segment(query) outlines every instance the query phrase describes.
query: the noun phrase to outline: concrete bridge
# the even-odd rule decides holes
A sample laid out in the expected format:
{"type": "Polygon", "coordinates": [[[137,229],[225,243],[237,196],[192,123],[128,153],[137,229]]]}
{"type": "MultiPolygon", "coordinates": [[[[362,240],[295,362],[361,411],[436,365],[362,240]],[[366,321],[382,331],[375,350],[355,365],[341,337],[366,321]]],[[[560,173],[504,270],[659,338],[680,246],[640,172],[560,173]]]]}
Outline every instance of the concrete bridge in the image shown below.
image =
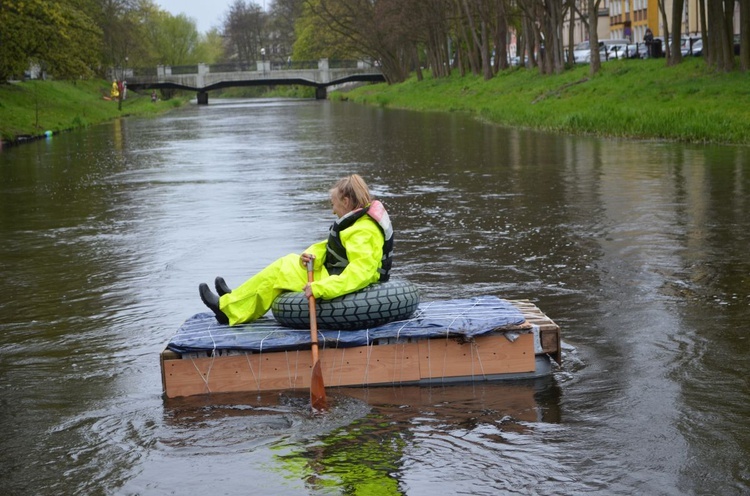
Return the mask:
{"type": "Polygon", "coordinates": [[[173,89],[196,91],[198,104],[208,104],[208,91],[229,87],[248,86],[299,85],[315,87],[316,99],[326,99],[328,87],[354,81],[373,82],[384,82],[385,78],[379,68],[366,61],[331,61],[323,59],[318,61],[308,62],[293,62],[286,64],[273,64],[269,61],[259,61],[253,66],[237,64],[202,64],[174,67],[161,65],[151,69],[125,69],[120,71],[121,77],[127,81],[128,88],[135,90],[160,89],[173,89]]]}

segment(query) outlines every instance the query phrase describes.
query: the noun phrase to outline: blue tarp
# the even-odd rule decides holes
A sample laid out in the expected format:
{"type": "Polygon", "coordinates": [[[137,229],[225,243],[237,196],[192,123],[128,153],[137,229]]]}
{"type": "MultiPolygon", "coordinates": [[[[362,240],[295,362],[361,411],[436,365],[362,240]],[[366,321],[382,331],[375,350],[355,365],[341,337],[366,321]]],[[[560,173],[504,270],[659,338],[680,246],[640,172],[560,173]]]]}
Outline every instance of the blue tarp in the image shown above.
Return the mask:
{"type": "MultiPolygon", "coordinates": [[[[494,296],[482,296],[469,299],[446,300],[420,303],[417,310],[410,319],[393,322],[369,329],[354,331],[320,330],[318,336],[320,347],[351,347],[367,345],[376,340],[388,339],[427,338],[456,336],[471,337],[497,331],[514,329],[525,322],[522,312],[509,302],[494,296]]],[[[179,353],[202,352],[216,350],[234,350],[259,352],[306,349],[310,348],[310,330],[293,329],[281,326],[269,314],[251,323],[234,327],[218,324],[212,313],[200,313],[186,320],[171,339],[167,348],[179,353]]]]}

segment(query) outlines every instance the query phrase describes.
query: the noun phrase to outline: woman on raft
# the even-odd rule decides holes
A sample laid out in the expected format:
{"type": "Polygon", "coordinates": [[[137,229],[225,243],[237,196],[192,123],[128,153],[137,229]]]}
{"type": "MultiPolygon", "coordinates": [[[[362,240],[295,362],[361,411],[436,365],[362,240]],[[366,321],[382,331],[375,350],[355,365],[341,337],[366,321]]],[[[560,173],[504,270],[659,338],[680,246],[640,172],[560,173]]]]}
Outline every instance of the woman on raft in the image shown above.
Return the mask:
{"type": "Polygon", "coordinates": [[[233,325],[250,322],[264,315],[270,308],[274,299],[284,291],[304,291],[306,297],[331,299],[360,290],[373,283],[388,280],[392,263],[393,247],[393,230],[388,214],[380,201],[372,200],[367,184],[359,175],[353,174],[339,180],[329,192],[334,214],[338,217],[329,230],[328,239],[312,245],[300,255],[290,254],[278,259],[235,289],[230,289],[222,277],[216,277],[215,286],[218,296],[211,291],[206,283],[199,284],[199,292],[203,303],[213,311],[219,323],[233,325]],[[314,282],[308,283],[307,268],[308,260],[313,260],[314,282]]]}

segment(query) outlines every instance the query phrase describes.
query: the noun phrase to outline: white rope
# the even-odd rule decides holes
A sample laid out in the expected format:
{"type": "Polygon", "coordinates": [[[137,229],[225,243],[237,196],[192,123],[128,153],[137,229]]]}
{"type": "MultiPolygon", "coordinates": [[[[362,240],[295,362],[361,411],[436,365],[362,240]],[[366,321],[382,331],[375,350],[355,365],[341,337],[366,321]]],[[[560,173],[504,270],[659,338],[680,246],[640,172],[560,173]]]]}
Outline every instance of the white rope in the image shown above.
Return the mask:
{"type": "Polygon", "coordinates": [[[191,357],[191,362],[193,365],[199,376],[204,383],[205,389],[207,393],[210,393],[211,391],[208,378],[209,378],[210,372],[214,362],[214,358],[213,353],[210,362],[208,371],[205,377],[197,365],[194,357],[191,357]]]}
{"type": "Polygon", "coordinates": [[[368,384],[370,362],[373,344],[374,343],[370,343],[369,332],[369,327],[366,331],[366,343],[367,352],[366,361],[363,380],[363,384],[366,385],[368,384]]]}
{"type": "Polygon", "coordinates": [[[205,388],[206,392],[210,393],[211,391],[209,383],[210,379],[210,374],[212,370],[216,357],[217,348],[215,338],[214,340],[213,333],[214,323],[210,323],[208,329],[208,335],[210,338],[212,343],[209,366],[206,372],[205,377],[198,367],[196,363],[194,358],[191,358],[191,362],[201,378],[204,383],[205,388]]]}
{"type": "Polygon", "coordinates": [[[244,355],[252,375],[256,383],[257,389],[259,391],[261,390],[261,386],[260,381],[258,376],[256,376],[256,375],[249,357],[249,353],[245,351],[244,355]]]}

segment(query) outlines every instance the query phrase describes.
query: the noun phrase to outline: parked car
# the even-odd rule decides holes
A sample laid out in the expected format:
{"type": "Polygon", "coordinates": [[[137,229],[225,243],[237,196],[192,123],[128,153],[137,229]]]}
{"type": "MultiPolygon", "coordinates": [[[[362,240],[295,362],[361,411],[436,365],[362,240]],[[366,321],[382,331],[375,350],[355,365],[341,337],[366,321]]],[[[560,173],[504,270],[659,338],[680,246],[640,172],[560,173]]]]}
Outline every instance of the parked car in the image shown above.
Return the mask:
{"type": "Polygon", "coordinates": [[[696,56],[702,56],[703,43],[702,39],[697,39],[699,40],[694,41],[692,47],[692,51],[691,55],[696,56]]]}
{"type": "MultiPolygon", "coordinates": [[[[590,63],[591,47],[589,41],[585,41],[580,43],[574,47],[574,59],[575,63],[590,63]]],[[[600,49],[603,48],[604,44],[601,40],[599,43],[600,49]]]]}
{"type": "Polygon", "coordinates": [[[680,49],[683,56],[695,55],[695,49],[696,43],[700,42],[702,50],[702,40],[700,37],[690,36],[690,37],[686,36],[681,38],[681,45],[680,49]]]}
{"type": "Polygon", "coordinates": [[[606,46],[606,60],[621,59],[628,58],[629,54],[628,45],[627,43],[614,43],[606,46]]]}
{"type": "MultiPolygon", "coordinates": [[[[599,40],[600,61],[605,61],[614,58],[623,58],[627,52],[628,40],[622,39],[604,39],[606,40],[599,40]]],[[[585,41],[575,46],[574,51],[574,59],[576,63],[590,63],[591,54],[590,41],[585,41]]]]}
{"type": "Polygon", "coordinates": [[[634,59],[641,58],[645,58],[648,52],[647,49],[647,44],[640,42],[639,43],[629,44],[627,46],[628,51],[627,54],[628,58],[634,59]]]}

